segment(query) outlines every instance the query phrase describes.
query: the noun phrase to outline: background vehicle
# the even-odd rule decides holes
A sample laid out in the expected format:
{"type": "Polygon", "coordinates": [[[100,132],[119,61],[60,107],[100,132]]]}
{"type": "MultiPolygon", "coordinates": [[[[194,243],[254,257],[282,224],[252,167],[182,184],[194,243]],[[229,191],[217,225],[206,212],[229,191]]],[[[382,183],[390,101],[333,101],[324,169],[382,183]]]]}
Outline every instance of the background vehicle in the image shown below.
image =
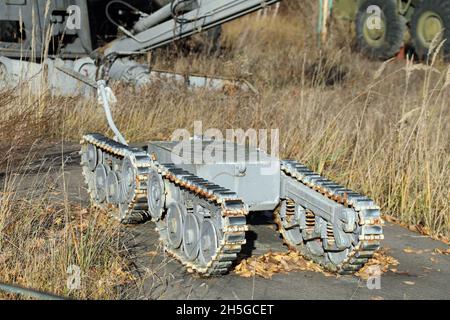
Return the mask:
{"type": "Polygon", "coordinates": [[[420,59],[425,60],[431,46],[436,47],[445,39],[442,49],[446,60],[450,60],[450,1],[446,0],[335,0],[335,12],[337,17],[353,21],[356,29],[356,40],[358,49],[370,57],[382,59],[390,58],[396,54],[405,46],[410,46],[420,59]]]}

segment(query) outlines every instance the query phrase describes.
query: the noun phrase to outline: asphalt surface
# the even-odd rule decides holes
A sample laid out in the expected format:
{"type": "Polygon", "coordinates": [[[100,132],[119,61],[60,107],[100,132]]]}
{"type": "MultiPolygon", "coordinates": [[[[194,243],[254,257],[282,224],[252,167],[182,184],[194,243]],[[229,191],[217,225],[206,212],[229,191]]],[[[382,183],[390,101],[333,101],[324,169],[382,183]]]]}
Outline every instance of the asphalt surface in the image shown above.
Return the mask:
{"type": "MultiPolygon", "coordinates": [[[[244,278],[233,273],[220,277],[206,279],[187,273],[180,264],[165,254],[160,245],[153,223],[150,222],[135,226],[125,226],[126,242],[130,252],[130,258],[138,281],[137,285],[124,290],[123,297],[137,299],[233,299],[390,299],[450,299],[450,255],[435,253],[435,248],[448,249],[448,245],[387,222],[384,229],[385,239],[382,243],[388,254],[398,260],[399,264],[395,273],[390,271],[382,275],[379,289],[369,290],[365,281],[355,276],[326,276],[320,273],[310,272],[291,272],[287,274],[276,274],[270,280],[258,277],[244,278]]],[[[49,147],[44,155],[34,162],[35,170],[28,173],[22,183],[24,187],[35,186],[53,167],[55,174],[61,171],[61,164],[64,163],[64,179],[58,174],[59,188],[64,188],[63,180],[70,199],[84,205],[88,204],[87,196],[79,165],[78,146],[73,144],[65,146],[63,155],[60,146],[49,147]]],[[[269,213],[249,215],[250,230],[247,235],[247,244],[243,251],[242,257],[264,254],[270,250],[274,252],[282,252],[287,250],[276,233],[269,213]]]]}

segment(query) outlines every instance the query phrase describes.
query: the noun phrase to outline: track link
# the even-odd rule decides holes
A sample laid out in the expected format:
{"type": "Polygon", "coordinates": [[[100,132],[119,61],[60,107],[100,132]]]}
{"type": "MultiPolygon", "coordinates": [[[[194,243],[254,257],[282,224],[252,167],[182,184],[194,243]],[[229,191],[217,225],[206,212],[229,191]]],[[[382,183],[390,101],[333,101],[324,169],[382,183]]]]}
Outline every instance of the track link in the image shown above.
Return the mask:
{"type": "MultiPolygon", "coordinates": [[[[172,164],[160,164],[154,160],[143,150],[129,147],[108,138],[100,134],[86,134],[81,141],[82,149],[82,166],[89,193],[94,204],[99,207],[120,213],[115,215],[124,223],[132,223],[141,222],[149,219],[148,206],[148,176],[150,171],[154,170],[162,177],[165,187],[165,202],[166,208],[177,200],[169,199],[168,187],[181,191],[183,202],[187,200],[202,206],[207,209],[208,215],[199,218],[210,221],[214,226],[217,237],[216,250],[209,260],[201,262],[198,257],[194,259],[187,259],[182,246],[169,245],[167,233],[168,224],[165,213],[155,222],[166,251],[184,265],[188,270],[206,276],[221,275],[228,272],[245,242],[245,232],[249,230],[245,220],[249,209],[234,192],[198,177],[172,164]],[[126,160],[131,163],[134,176],[133,190],[125,203],[108,203],[99,199],[95,174],[90,163],[95,157],[96,166],[108,164],[108,170],[121,167],[126,160]],[[94,150],[102,156],[94,156],[94,150]]],[[[123,172],[119,183],[122,187],[124,179],[123,172]]],[[[120,169],[116,171],[120,173],[120,169]]]]}
{"type": "Polygon", "coordinates": [[[329,263],[324,265],[323,260],[319,260],[302,245],[295,245],[286,241],[285,230],[283,226],[279,212],[280,208],[276,210],[274,215],[279,231],[290,249],[298,251],[314,261],[333,271],[337,271],[341,274],[351,274],[357,272],[373,255],[380,245],[380,240],[384,239],[382,228],[383,221],[380,216],[380,208],[369,198],[358,193],[345,188],[315,173],[303,165],[295,161],[281,161],[281,170],[289,179],[293,179],[298,182],[321,194],[329,199],[355,211],[358,217],[358,231],[356,243],[352,245],[345,259],[340,264],[330,267],[329,263]]]}
{"type": "MultiPolygon", "coordinates": [[[[208,276],[215,275],[221,275],[227,272],[236,258],[242,247],[246,242],[245,237],[245,232],[249,230],[245,220],[248,213],[248,209],[244,203],[237,196],[234,192],[209,182],[171,164],[159,165],[159,172],[165,180],[175,185],[182,190],[201,201],[209,210],[214,217],[213,211],[216,211],[216,223],[220,219],[220,230],[216,230],[221,233],[218,237],[218,246],[215,254],[209,262],[204,265],[185,259],[182,249],[175,250],[169,248],[167,251],[180,261],[187,267],[189,271],[194,271],[200,274],[208,276]]],[[[157,225],[159,230],[165,229],[164,221],[160,221],[157,225]]]]}
{"type": "MultiPolygon", "coordinates": [[[[82,148],[82,163],[83,173],[93,205],[102,209],[116,209],[115,215],[123,224],[138,223],[146,221],[149,217],[147,211],[147,175],[152,164],[150,156],[144,151],[136,148],[132,148],[110,139],[100,134],[86,134],[81,141],[82,148]],[[130,193],[129,198],[120,200],[116,204],[98,200],[97,186],[95,184],[95,177],[92,177],[92,171],[88,167],[88,159],[86,159],[86,152],[83,152],[89,145],[94,146],[97,153],[97,161],[109,166],[109,169],[113,170],[114,162],[122,164],[125,158],[130,160],[133,170],[133,189],[130,193]]],[[[124,189],[118,191],[123,194],[124,189]]]]}

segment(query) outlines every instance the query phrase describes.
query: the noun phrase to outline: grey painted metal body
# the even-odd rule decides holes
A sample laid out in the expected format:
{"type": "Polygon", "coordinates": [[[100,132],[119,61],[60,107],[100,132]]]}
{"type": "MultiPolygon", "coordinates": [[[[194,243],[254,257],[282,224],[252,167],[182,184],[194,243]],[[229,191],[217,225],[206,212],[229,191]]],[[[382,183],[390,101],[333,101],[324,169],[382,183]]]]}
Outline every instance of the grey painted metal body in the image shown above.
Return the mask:
{"type": "Polygon", "coordinates": [[[183,142],[149,142],[148,152],[156,157],[160,163],[175,163],[180,167],[198,176],[235,192],[249,207],[251,211],[274,210],[280,200],[280,160],[256,148],[224,141],[192,139],[191,141],[183,142]]]}
{"type": "Polygon", "coordinates": [[[115,53],[148,50],[154,49],[165,45],[175,40],[184,38],[209,29],[256,11],[257,11],[280,0],[207,0],[198,0],[198,8],[191,11],[179,17],[187,22],[181,24],[175,20],[169,20],[133,36],[132,38],[126,37],[119,39],[114,42],[107,48],[106,53],[115,53]]]}
{"type": "MultiPolygon", "coordinates": [[[[0,88],[13,89],[24,83],[37,93],[47,90],[56,96],[75,96],[92,97],[95,93],[97,67],[92,59],[88,57],[81,58],[76,60],[46,59],[41,63],[37,63],[10,58],[0,56],[0,88]]],[[[228,78],[222,78],[206,75],[188,75],[161,70],[149,70],[148,66],[126,58],[116,60],[110,69],[111,79],[123,82],[132,86],[139,90],[149,84],[162,82],[171,85],[184,85],[191,89],[223,90],[229,86],[235,86],[241,90],[257,93],[256,89],[249,83],[243,80],[228,78]]]]}
{"type": "MultiPolygon", "coordinates": [[[[119,9],[111,13],[108,5],[116,1],[80,0],[56,0],[50,1],[24,0],[0,0],[0,87],[14,87],[21,83],[32,83],[32,87],[48,89],[55,95],[90,96],[93,88],[79,81],[83,76],[96,81],[97,67],[90,55],[99,58],[116,53],[126,56],[149,51],[181,38],[185,38],[257,10],[278,0],[263,1],[259,0],[230,0],[192,1],[188,2],[163,0],[149,1],[136,0],[127,2],[140,11],[140,19],[121,15],[119,9]],[[67,27],[69,16],[68,9],[75,4],[80,10],[80,28],[71,29],[67,27]],[[120,18],[132,25],[129,30],[115,20],[120,18]],[[174,19],[172,17],[174,6],[181,15],[174,19]],[[149,11],[151,6],[159,9],[154,12],[149,11]],[[111,17],[112,13],[119,14],[119,18],[111,17]],[[121,30],[127,35],[119,36],[121,30]],[[115,41],[108,44],[110,37],[115,41]]],[[[148,66],[126,57],[116,58],[108,69],[108,75],[111,80],[123,81],[139,88],[155,81],[171,81],[185,84],[193,88],[223,89],[231,84],[245,90],[255,91],[253,87],[245,82],[202,75],[185,75],[164,71],[151,71],[148,66]]]]}
{"type": "MultiPolygon", "coordinates": [[[[295,161],[284,161],[254,147],[225,141],[186,136],[183,142],[150,142],[146,150],[128,147],[113,121],[103,80],[95,83],[97,74],[141,86],[159,76],[186,82],[185,76],[167,73],[153,74],[147,67],[127,57],[161,47],[171,42],[217,26],[270,5],[279,0],[197,0],[195,9],[179,12],[175,9],[182,0],[175,0],[169,4],[163,0],[157,0],[160,9],[151,15],[148,1],[134,0],[126,2],[136,7],[124,15],[119,9],[109,13],[109,4],[120,1],[52,1],[47,15],[44,1],[0,0],[0,27],[6,26],[0,35],[0,56],[0,68],[5,76],[19,83],[23,76],[30,81],[48,75],[48,88],[59,87],[65,94],[76,91],[69,78],[80,80],[82,90],[100,89],[108,122],[122,144],[99,134],[84,135],[82,143],[82,165],[91,198],[98,206],[114,210],[117,217],[124,222],[141,222],[150,217],[154,219],[166,250],[190,269],[205,275],[218,275],[228,271],[245,242],[246,216],[249,211],[274,210],[275,222],[288,245],[331,270],[345,273],[358,271],[378,248],[382,233],[379,208],[369,199],[320,176],[295,161]],[[85,17],[82,23],[90,27],[66,33],[67,16],[64,10],[71,4],[78,4],[85,17]],[[49,26],[53,26],[49,50],[55,57],[49,59],[42,49],[45,42],[42,36],[49,26]],[[16,25],[25,11],[27,18],[24,35],[16,25]],[[97,65],[89,58],[90,53],[101,62],[97,65]],[[39,34],[32,42],[30,37],[37,29],[39,34]],[[104,31],[99,28],[104,22],[109,23],[104,31]],[[25,53],[26,62],[16,60],[25,53]],[[39,63],[33,63],[32,54],[39,63]]],[[[205,76],[187,77],[192,84],[199,86],[225,84],[219,80],[210,82],[205,76]]]]}
{"type": "Polygon", "coordinates": [[[257,211],[274,210],[279,204],[282,198],[302,199],[302,204],[324,218],[327,222],[345,216],[345,207],[340,204],[325,197],[310,188],[291,179],[286,179],[280,170],[280,160],[257,148],[247,145],[237,144],[222,140],[206,140],[194,137],[189,141],[170,141],[150,142],[148,146],[148,152],[161,163],[172,163],[198,176],[235,192],[249,207],[250,211],[257,211]]]}
{"type": "Polygon", "coordinates": [[[48,1],[26,0],[2,0],[0,3],[0,20],[4,24],[1,28],[6,29],[5,25],[9,22],[10,27],[16,24],[23,24],[20,26],[22,36],[20,41],[4,41],[0,38],[0,54],[8,57],[23,58],[42,58],[46,49],[46,44],[47,38],[55,37],[64,35],[72,40],[65,43],[58,53],[59,58],[74,58],[86,55],[93,49],[91,35],[91,31],[87,5],[88,1],[84,0],[58,0],[48,1]],[[78,29],[72,29],[66,28],[67,18],[66,14],[69,6],[74,5],[79,7],[81,11],[81,20],[82,28],[78,29]],[[52,33],[47,33],[50,29],[52,33]]]}

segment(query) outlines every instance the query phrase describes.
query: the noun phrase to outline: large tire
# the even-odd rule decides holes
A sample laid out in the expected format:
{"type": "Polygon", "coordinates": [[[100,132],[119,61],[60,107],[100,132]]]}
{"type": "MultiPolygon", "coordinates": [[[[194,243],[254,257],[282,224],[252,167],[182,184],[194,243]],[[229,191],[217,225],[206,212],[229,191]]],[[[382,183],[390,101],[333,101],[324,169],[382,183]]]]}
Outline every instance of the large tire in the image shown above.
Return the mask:
{"type": "Polygon", "coordinates": [[[406,25],[403,18],[397,12],[396,0],[364,0],[357,11],[356,22],[357,44],[359,50],[369,57],[379,59],[387,59],[392,57],[399,52],[404,43],[404,36],[406,25]],[[369,19],[372,19],[375,13],[370,10],[370,6],[377,6],[380,10],[380,27],[371,28],[369,19]]]}
{"type": "Polygon", "coordinates": [[[415,51],[419,58],[423,60],[427,60],[428,53],[432,42],[436,35],[443,29],[442,37],[437,44],[439,44],[443,39],[447,39],[443,46],[443,50],[444,56],[447,61],[450,60],[450,1],[446,0],[425,0],[416,8],[411,21],[411,30],[415,51]]]}

